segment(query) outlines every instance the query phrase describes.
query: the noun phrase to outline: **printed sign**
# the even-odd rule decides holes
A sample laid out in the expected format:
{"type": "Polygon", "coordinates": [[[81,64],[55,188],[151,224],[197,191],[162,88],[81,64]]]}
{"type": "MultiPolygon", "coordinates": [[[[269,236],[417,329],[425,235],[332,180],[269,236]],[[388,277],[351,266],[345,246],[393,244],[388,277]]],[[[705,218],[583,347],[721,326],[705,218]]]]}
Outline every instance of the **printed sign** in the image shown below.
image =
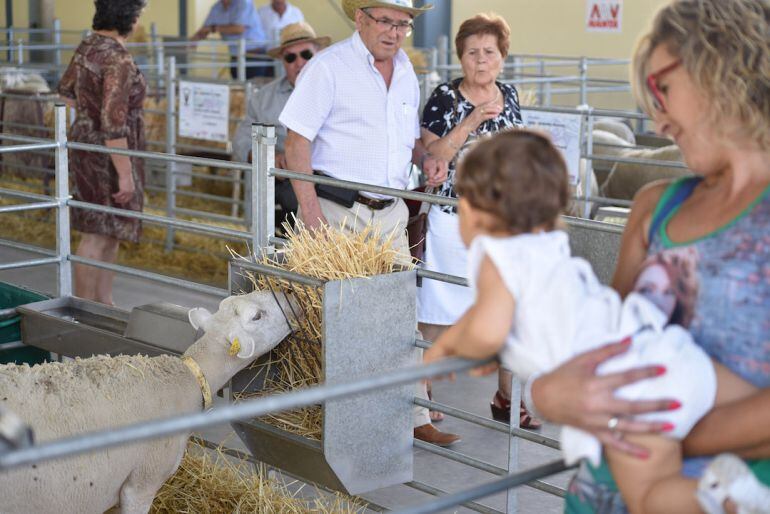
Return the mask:
{"type": "Polygon", "coordinates": [[[179,87],[179,128],[178,132],[180,136],[219,142],[227,142],[229,135],[229,86],[223,85],[211,84],[181,81],[179,87]]]}
{"type": "Polygon", "coordinates": [[[581,142],[581,130],[582,116],[578,114],[563,114],[535,111],[522,108],[522,115],[523,121],[526,128],[546,132],[550,134],[552,142],[561,152],[566,162],[572,185],[577,185],[580,180],[581,142]]]}
{"type": "Polygon", "coordinates": [[[622,0],[587,0],[587,31],[592,32],[611,32],[618,33],[622,31],[622,0]]]}

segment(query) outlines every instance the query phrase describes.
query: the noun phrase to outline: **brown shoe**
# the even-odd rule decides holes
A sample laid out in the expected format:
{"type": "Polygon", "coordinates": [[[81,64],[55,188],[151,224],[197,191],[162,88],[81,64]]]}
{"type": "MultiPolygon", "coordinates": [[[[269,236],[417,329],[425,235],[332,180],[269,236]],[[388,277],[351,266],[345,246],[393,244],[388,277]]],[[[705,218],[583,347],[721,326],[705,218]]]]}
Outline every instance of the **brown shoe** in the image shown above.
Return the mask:
{"type": "Polygon", "coordinates": [[[462,440],[459,435],[442,432],[429,423],[414,428],[414,438],[432,444],[443,447],[447,447],[462,440]]]}

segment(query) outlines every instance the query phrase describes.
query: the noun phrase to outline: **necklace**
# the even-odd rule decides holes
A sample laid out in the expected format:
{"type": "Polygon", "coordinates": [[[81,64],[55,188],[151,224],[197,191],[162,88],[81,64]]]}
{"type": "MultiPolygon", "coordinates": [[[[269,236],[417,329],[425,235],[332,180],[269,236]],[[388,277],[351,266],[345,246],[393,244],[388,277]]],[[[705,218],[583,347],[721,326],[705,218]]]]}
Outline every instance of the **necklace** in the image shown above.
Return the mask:
{"type": "Polygon", "coordinates": [[[500,99],[501,93],[500,89],[495,82],[495,86],[494,84],[495,90],[495,95],[491,100],[478,102],[473,102],[471,99],[471,95],[469,95],[467,90],[464,86],[464,82],[459,84],[458,88],[463,95],[470,103],[474,105],[474,106],[492,102],[496,103],[500,99]]]}

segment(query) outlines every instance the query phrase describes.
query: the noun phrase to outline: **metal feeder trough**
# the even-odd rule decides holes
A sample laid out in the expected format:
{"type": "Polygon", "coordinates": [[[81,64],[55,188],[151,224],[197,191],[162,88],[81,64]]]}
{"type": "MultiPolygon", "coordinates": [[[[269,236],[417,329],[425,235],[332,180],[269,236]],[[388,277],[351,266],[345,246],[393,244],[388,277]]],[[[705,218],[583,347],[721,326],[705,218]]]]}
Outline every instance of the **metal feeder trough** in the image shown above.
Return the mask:
{"type": "MultiPolygon", "coordinates": [[[[232,422],[233,427],[255,458],[304,480],[352,495],[411,481],[413,476],[413,437],[412,412],[415,384],[408,385],[323,403],[322,441],[311,440],[285,431],[258,420],[232,422]]],[[[250,273],[281,279],[281,288],[299,296],[313,287],[322,293],[321,340],[315,342],[323,345],[323,383],[347,382],[418,363],[418,351],[415,346],[416,312],[416,271],[406,271],[367,278],[324,282],[273,267],[248,263],[250,273]]],[[[231,291],[250,291],[252,286],[239,279],[243,274],[242,263],[230,262],[231,291]]],[[[246,370],[251,376],[235,378],[232,386],[237,392],[239,383],[250,383],[252,388],[262,388],[265,372],[246,370]]],[[[289,321],[304,313],[285,313],[289,321]]]]}
{"type": "Polygon", "coordinates": [[[63,356],[87,358],[96,355],[129,355],[140,354],[152,356],[163,354],[181,354],[195,341],[196,332],[188,322],[186,308],[163,302],[137,307],[130,312],[102,304],[69,296],[19,306],[16,310],[21,316],[22,341],[28,345],[37,347],[63,356]]]}

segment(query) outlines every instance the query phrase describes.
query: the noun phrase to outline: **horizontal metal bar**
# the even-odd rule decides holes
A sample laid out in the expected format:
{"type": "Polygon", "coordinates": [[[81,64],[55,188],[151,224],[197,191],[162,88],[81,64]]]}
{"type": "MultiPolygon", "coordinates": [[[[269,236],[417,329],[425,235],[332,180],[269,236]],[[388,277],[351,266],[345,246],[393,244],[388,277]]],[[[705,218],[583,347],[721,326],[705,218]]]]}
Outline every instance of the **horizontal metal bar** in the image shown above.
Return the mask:
{"type": "Polygon", "coordinates": [[[247,164],[224,161],[213,159],[192,157],[179,155],[171,155],[157,152],[153,152],[126,150],[115,148],[109,148],[97,145],[69,142],[66,145],[71,149],[108,154],[120,155],[171,162],[181,162],[196,165],[250,171],[252,167],[247,164]]]}
{"type": "Polygon", "coordinates": [[[669,161],[623,157],[611,156],[605,156],[592,154],[582,156],[583,158],[591,160],[598,160],[617,163],[639,164],[643,165],[661,167],[683,169],[689,169],[687,165],[678,161],[669,161]]]}
{"type": "Polygon", "coordinates": [[[417,338],[419,339],[415,339],[415,347],[426,350],[431,348],[432,346],[432,342],[421,339],[417,338]]]}
{"type": "Polygon", "coordinates": [[[281,178],[300,180],[317,184],[323,184],[336,186],[345,189],[363,191],[411,200],[424,201],[428,202],[432,204],[454,206],[458,205],[458,199],[430,194],[404,190],[350,181],[341,180],[330,177],[313,175],[277,168],[270,169],[270,174],[276,177],[281,178]]]}
{"type": "Polygon", "coordinates": [[[59,208],[59,202],[55,201],[51,201],[49,202],[38,203],[32,204],[22,204],[16,205],[0,206],[0,214],[7,213],[26,211],[55,208],[59,208]]]}
{"type": "Polygon", "coordinates": [[[10,318],[11,318],[17,315],[17,312],[15,307],[10,308],[0,309],[0,320],[4,320],[10,318]]]}
{"type": "Polygon", "coordinates": [[[469,456],[465,454],[437,446],[418,439],[414,439],[413,446],[418,449],[434,454],[455,462],[483,471],[500,476],[508,474],[508,470],[503,468],[469,456]]]}
{"type": "Polygon", "coordinates": [[[431,271],[420,268],[418,268],[417,272],[417,276],[423,278],[430,279],[460,286],[469,286],[468,280],[465,278],[447,274],[431,271]]]}
{"type": "Polygon", "coordinates": [[[0,140],[4,140],[20,142],[37,143],[48,143],[57,144],[54,142],[52,143],[52,139],[38,138],[34,137],[3,133],[0,133],[0,140]]]}
{"type": "MultiPolygon", "coordinates": [[[[199,193],[192,191],[187,191],[180,189],[175,189],[174,194],[178,196],[185,197],[197,198],[222,203],[243,205],[243,200],[233,200],[232,198],[203,193],[199,193]]],[[[166,187],[152,186],[144,186],[147,191],[163,193],[167,192],[166,187]]]]}
{"type": "Polygon", "coordinates": [[[46,258],[34,259],[10,263],[0,264],[0,271],[7,270],[23,268],[40,266],[52,264],[58,264],[61,260],[57,257],[50,257],[46,258]]]}
{"type": "Polygon", "coordinates": [[[602,197],[597,197],[591,196],[587,197],[576,197],[571,198],[575,201],[580,202],[591,202],[596,203],[602,205],[609,205],[626,207],[630,207],[633,205],[633,201],[627,200],[617,199],[602,197]]]}
{"type": "Polygon", "coordinates": [[[14,198],[19,198],[27,200],[33,200],[41,202],[48,202],[52,200],[50,196],[34,193],[3,188],[0,188],[0,197],[4,196],[14,198]]]}
{"type": "Polygon", "coordinates": [[[200,211],[177,207],[173,210],[177,213],[194,217],[199,217],[222,222],[227,222],[235,224],[245,224],[245,220],[241,218],[200,211]]]}
{"type": "Polygon", "coordinates": [[[131,276],[142,278],[149,280],[179,287],[203,293],[221,297],[225,297],[229,295],[229,291],[219,288],[159,274],[153,273],[146,270],[132,268],[115,264],[108,263],[75,255],[70,255],[69,260],[73,262],[108,270],[131,276]]]}
{"type": "Polygon", "coordinates": [[[9,469],[24,465],[136,442],[228,423],[235,420],[247,420],[273,412],[284,411],[399,385],[413,383],[428,378],[466,370],[492,361],[472,361],[464,359],[452,358],[425,365],[419,365],[403,368],[354,381],[328,384],[218,407],[209,411],[172,417],[120,427],[113,427],[108,430],[96,431],[37,444],[30,447],[8,452],[0,456],[0,469],[9,469]]]}
{"type": "Polygon", "coordinates": [[[524,440],[551,448],[556,450],[560,450],[560,444],[558,440],[516,427],[510,427],[509,424],[499,422],[437,402],[415,397],[413,402],[417,405],[431,410],[441,412],[445,414],[474,424],[500,432],[508,434],[509,433],[524,440]]]}
{"type": "Polygon", "coordinates": [[[497,480],[460,492],[445,496],[436,500],[410,508],[398,510],[396,514],[429,514],[452,508],[457,505],[470,501],[489,496],[508,489],[526,484],[534,480],[575,468],[566,466],[563,461],[556,461],[547,464],[509,475],[497,480]]]}
{"type": "MultiPolygon", "coordinates": [[[[464,465],[499,476],[505,476],[510,472],[504,468],[496,466],[476,458],[451,450],[444,448],[415,439],[414,442],[414,447],[418,448],[464,465]]],[[[523,484],[557,496],[564,496],[564,491],[555,486],[537,480],[523,484]]]]}
{"type": "MultiPolygon", "coordinates": [[[[433,496],[443,496],[449,494],[448,492],[418,481],[412,481],[404,484],[406,486],[433,496]]],[[[484,514],[506,514],[501,511],[473,502],[466,502],[459,505],[466,507],[470,510],[484,514]]]]}
{"type": "Polygon", "coordinates": [[[275,267],[258,263],[242,261],[231,261],[233,265],[240,267],[240,268],[280,278],[286,279],[290,281],[313,287],[322,287],[326,284],[322,280],[275,267]]]}
{"type": "Polygon", "coordinates": [[[138,219],[149,222],[185,230],[191,232],[209,235],[222,235],[231,237],[242,240],[251,240],[251,233],[243,231],[238,231],[221,227],[217,227],[161,216],[146,214],[136,211],[118,209],[110,207],[73,200],[69,200],[68,205],[72,208],[80,208],[97,212],[107,213],[129,218],[138,219]]]}
{"type": "Polygon", "coordinates": [[[9,342],[0,344],[0,352],[24,348],[28,346],[21,341],[12,341],[14,342],[9,342]]]}
{"type": "Polygon", "coordinates": [[[579,218],[566,216],[562,217],[568,225],[571,226],[604,232],[618,234],[623,234],[624,228],[617,225],[579,218]]]}
{"type": "Polygon", "coordinates": [[[560,487],[540,480],[536,480],[526,484],[527,486],[540,491],[562,498],[566,497],[566,489],[560,487]]]}
{"type": "Polygon", "coordinates": [[[32,144],[16,146],[0,146],[0,154],[4,154],[13,153],[34,151],[41,150],[45,150],[54,149],[58,147],[58,143],[38,143],[36,144],[32,144]]]}
{"type": "Polygon", "coordinates": [[[29,252],[47,256],[52,257],[57,255],[54,250],[38,247],[24,243],[9,240],[5,239],[0,239],[0,246],[3,246],[29,252]]]}

